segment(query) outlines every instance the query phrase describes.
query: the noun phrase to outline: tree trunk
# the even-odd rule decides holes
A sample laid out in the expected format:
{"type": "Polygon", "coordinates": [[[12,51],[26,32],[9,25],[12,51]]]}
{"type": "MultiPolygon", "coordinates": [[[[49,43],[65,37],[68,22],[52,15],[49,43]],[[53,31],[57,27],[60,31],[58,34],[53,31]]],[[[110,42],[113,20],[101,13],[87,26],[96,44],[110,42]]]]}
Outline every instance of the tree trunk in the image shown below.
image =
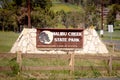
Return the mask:
{"type": "Polygon", "coordinates": [[[4,33],[4,26],[2,26],[2,30],[4,33]]]}
{"type": "Polygon", "coordinates": [[[2,30],[4,33],[5,28],[4,27],[4,21],[3,19],[2,26],[2,30]]]}
{"type": "Polygon", "coordinates": [[[31,17],[30,12],[31,14],[30,7],[30,0],[26,0],[28,1],[28,28],[31,28],[31,17]]]}

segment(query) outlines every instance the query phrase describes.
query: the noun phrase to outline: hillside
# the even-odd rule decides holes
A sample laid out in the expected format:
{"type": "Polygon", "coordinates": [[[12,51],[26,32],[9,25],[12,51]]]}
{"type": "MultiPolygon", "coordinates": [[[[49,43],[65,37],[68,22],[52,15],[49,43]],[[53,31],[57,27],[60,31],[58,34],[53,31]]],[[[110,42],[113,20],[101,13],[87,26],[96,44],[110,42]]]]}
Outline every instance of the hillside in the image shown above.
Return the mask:
{"type": "Polygon", "coordinates": [[[68,24],[69,26],[69,28],[73,28],[74,27],[70,24],[74,24],[72,23],[75,22],[75,24],[78,24],[82,22],[83,21],[81,21],[85,12],[84,11],[82,7],[82,6],[79,5],[79,6],[75,4],[66,3],[62,2],[60,2],[56,1],[58,2],[53,2],[52,4],[51,11],[52,9],[55,13],[58,12],[64,11],[66,13],[64,14],[58,13],[60,14],[58,18],[59,21],[57,22],[58,24],[57,23],[56,28],[66,28],[65,24],[68,24]],[[75,21],[76,19],[76,22],[71,20],[73,19],[72,18],[74,18],[75,21]],[[64,19],[65,19],[65,21],[60,21],[64,19]],[[78,20],[80,21],[78,23],[77,19],[78,20]],[[65,17],[62,17],[63,16],[65,17]]]}
{"type": "Polygon", "coordinates": [[[51,9],[52,10],[55,12],[63,10],[66,12],[76,11],[81,12],[83,12],[83,10],[81,6],[79,6],[67,3],[53,3],[53,5],[51,9]]]}

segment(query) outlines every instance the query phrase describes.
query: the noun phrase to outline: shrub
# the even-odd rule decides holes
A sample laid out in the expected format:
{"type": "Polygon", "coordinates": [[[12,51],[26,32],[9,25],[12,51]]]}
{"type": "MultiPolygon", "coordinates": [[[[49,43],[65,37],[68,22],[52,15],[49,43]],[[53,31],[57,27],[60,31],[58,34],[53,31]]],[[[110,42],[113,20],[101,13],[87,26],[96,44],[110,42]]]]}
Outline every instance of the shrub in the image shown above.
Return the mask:
{"type": "Polygon", "coordinates": [[[18,63],[16,61],[16,57],[10,60],[10,67],[12,71],[13,74],[16,75],[20,72],[20,67],[18,63]]]}

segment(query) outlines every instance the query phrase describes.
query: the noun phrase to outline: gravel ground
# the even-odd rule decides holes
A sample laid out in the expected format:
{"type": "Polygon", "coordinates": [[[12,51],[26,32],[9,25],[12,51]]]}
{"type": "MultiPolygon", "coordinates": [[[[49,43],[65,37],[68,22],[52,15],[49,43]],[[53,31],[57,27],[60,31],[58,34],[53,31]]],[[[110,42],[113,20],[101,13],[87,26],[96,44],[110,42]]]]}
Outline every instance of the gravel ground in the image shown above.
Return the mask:
{"type": "Polygon", "coordinates": [[[120,40],[111,40],[113,41],[109,40],[103,40],[103,42],[108,43],[114,43],[115,45],[115,50],[119,50],[120,52],[120,40]]]}

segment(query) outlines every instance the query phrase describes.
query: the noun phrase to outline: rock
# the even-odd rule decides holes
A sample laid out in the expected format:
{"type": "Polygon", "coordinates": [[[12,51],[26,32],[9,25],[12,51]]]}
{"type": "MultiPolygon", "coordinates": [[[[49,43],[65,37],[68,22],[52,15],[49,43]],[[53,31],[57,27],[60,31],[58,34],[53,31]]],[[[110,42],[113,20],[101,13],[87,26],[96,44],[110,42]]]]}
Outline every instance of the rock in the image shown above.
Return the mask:
{"type": "MultiPolygon", "coordinates": [[[[23,30],[14,44],[10,51],[12,53],[16,53],[18,51],[22,51],[22,53],[30,53],[45,54],[67,54],[67,52],[65,51],[57,50],[53,49],[48,51],[49,50],[45,51],[41,50],[42,49],[37,49],[36,46],[36,31],[38,31],[34,28],[31,29],[25,28],[23,30]]],[[[84,53],[91,54],[95,54],[99,53],[103,54],[104,53],[108,53],[108,51],[105,45],[99,37],[97,33],[94,28],[88,28],[90,29],[85,29],[84,32],[83,37],[84,35],[83,48],[78,50],[75,50],[74,53],[79,54],[86,54],[84,53]]]]}

